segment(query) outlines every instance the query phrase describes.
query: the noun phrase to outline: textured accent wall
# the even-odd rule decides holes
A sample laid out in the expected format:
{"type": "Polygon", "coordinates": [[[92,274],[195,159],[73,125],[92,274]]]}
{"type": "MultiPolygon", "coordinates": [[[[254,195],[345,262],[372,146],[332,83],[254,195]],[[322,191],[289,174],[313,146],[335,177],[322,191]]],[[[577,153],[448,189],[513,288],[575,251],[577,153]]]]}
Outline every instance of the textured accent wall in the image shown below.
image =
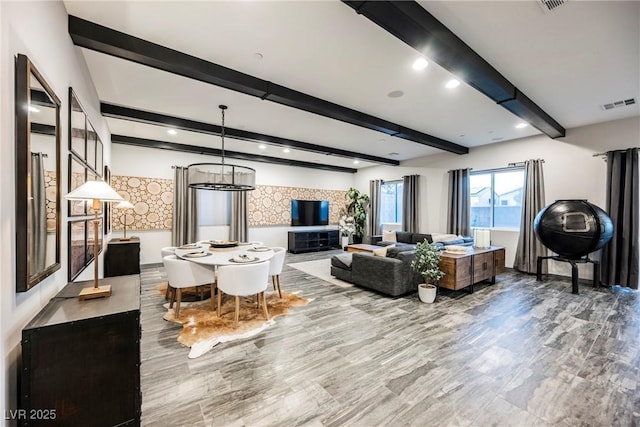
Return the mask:
{"type": "MultiPolygon", "coordinates": [[[[172,225],[173,195],[173,180],[167,179],[112,175],[112,187],[124,198],[133,204],[135,208],[126,210],[127,230],[170,230],[172,225]]],[[[124,213],[122,209],[116,209],[114,204],[112,211],[112,230],[123,230],[123,217],[124,213]]]]}
{"type": "Polygon", "coordinates": [[[290,225],[291,221],[291,199],[316,200],[329,200],[329,221],[332,225],[338,223],[340,211],[346,204],[346,191],[340,190],[331,190],[276,186],[257,186],[256,190],[248,192],[247,203],[248,205],[249,227],[264,226],[277,226],[290,225]]]}
{"type": "Polygon", "coordinates": [[[44,170],[45,190],[45,200],[46,216],[47,232],[54,232],[56,229],[56,208],[57,210],[56,201],[57,191],[56,172],[54,171],[44,170]]]}
{"type": "MultiPolygon", "coordinates": [[[[127,230],[170,230],[172,223],[173,197],[173,180],[165,179],[112,175],[112,187],[124,198],[133,204],[135,208],[127,210],[127,230]]],[[[291,199],[315,200],[328,200],[330,209],[329,221],[332,225],[338,223],[340,211],[346,204],[346,191],[277,186],[264,186],[258,185],[255,190],[247,193],[248,214],[250,227],[268,226],[289,226],[291,221],[291,199]]],[[[116,231],[123,231],[123,226],[122,222],[124,213],[114,205],[112,211],[112,229],[116,231]]]]}

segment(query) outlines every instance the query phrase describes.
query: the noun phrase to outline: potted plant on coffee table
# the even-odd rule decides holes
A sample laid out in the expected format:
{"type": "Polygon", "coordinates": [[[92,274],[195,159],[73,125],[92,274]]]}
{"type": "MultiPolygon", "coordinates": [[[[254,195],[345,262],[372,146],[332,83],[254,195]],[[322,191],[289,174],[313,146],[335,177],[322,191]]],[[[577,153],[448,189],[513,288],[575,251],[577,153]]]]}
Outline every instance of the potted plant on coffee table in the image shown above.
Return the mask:
{"type": "Polygon", "coordinates": [[[418,290],[421,301],[429,303],[434,303],[437,289],[436,285],[441,278],[446,274],[440,270],[439,261],[440,263],[440,252],[438,246],[425,240],[424,242],[416,244],[415,257],[411,264],[412,269],[422,276],[425,280],[425,283],[419,285],[418,290]]]}

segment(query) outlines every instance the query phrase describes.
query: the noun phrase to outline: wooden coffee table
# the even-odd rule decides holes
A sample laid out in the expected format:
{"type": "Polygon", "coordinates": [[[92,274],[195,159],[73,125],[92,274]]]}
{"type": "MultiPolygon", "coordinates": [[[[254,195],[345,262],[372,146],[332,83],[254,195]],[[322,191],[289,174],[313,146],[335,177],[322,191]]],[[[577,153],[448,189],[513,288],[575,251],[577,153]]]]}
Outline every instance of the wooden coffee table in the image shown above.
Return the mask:
{"type": "Polygon", "coordinates": [[[505,271],[505,248],[498,246],[492,246],[485,249],[473,248],[469,248],[467,252],[463,254],[453,254],[445,251],[441,253],[440,260],[440,268],[446,275],[439,281],[438,286],[449,289],[454,290],[470,287],[470,291],[473,292],[473,285],[484,280],[490,280],[492,284],[495,283],[495,276],[505,271]]]}
{"type": "Polygon", "coordinates": [[[382,248],[384,246],[379,246],[367,244],[350,244],[352,245],[347,245],[347,252],[367,252],[372,253],[374,250],[382,248]]]}

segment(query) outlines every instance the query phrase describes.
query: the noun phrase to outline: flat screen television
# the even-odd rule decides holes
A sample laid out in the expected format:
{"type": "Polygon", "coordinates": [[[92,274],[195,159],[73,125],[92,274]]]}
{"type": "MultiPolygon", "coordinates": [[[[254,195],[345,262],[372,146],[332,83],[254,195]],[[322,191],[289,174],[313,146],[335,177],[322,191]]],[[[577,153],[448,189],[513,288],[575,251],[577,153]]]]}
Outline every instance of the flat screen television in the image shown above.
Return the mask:
{"type": "Polygon", "coordinates": [[[313,200],[303,200],[291,199],[291,226],[306,226],[329,225],[329,201],[313,200]]]}

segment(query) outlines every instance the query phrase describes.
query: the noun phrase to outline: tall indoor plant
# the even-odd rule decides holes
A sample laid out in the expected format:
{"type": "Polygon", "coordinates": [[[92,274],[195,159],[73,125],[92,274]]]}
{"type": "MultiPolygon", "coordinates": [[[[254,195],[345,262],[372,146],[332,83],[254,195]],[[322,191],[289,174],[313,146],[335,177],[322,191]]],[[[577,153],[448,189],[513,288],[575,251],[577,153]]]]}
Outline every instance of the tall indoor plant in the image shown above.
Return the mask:
{"type": "Polygon", "coordinates": [[[426,240],[416,245],[415,258],[411,264],[412,269],[422,276],[425,280],[425,284],[420,284],[418,288],[420,299],[424,302],[434,303],[437,289],[436,285],[441,278],[446,274],[441,271],[439,263],[440,261],[440,251],[438,246],[426,240]]]}
{"type": "Polygon", "coordinates": [[[360,191],[353,187],[350,187],[345,196],[348,201],[346,207],[347,215],[348,215],[354,218],[355,229],[354,238],[354,243],[362,243],[365,228],[366,214],[366,208],[369,202],[369,196],[360,192],[360,191]]]}

